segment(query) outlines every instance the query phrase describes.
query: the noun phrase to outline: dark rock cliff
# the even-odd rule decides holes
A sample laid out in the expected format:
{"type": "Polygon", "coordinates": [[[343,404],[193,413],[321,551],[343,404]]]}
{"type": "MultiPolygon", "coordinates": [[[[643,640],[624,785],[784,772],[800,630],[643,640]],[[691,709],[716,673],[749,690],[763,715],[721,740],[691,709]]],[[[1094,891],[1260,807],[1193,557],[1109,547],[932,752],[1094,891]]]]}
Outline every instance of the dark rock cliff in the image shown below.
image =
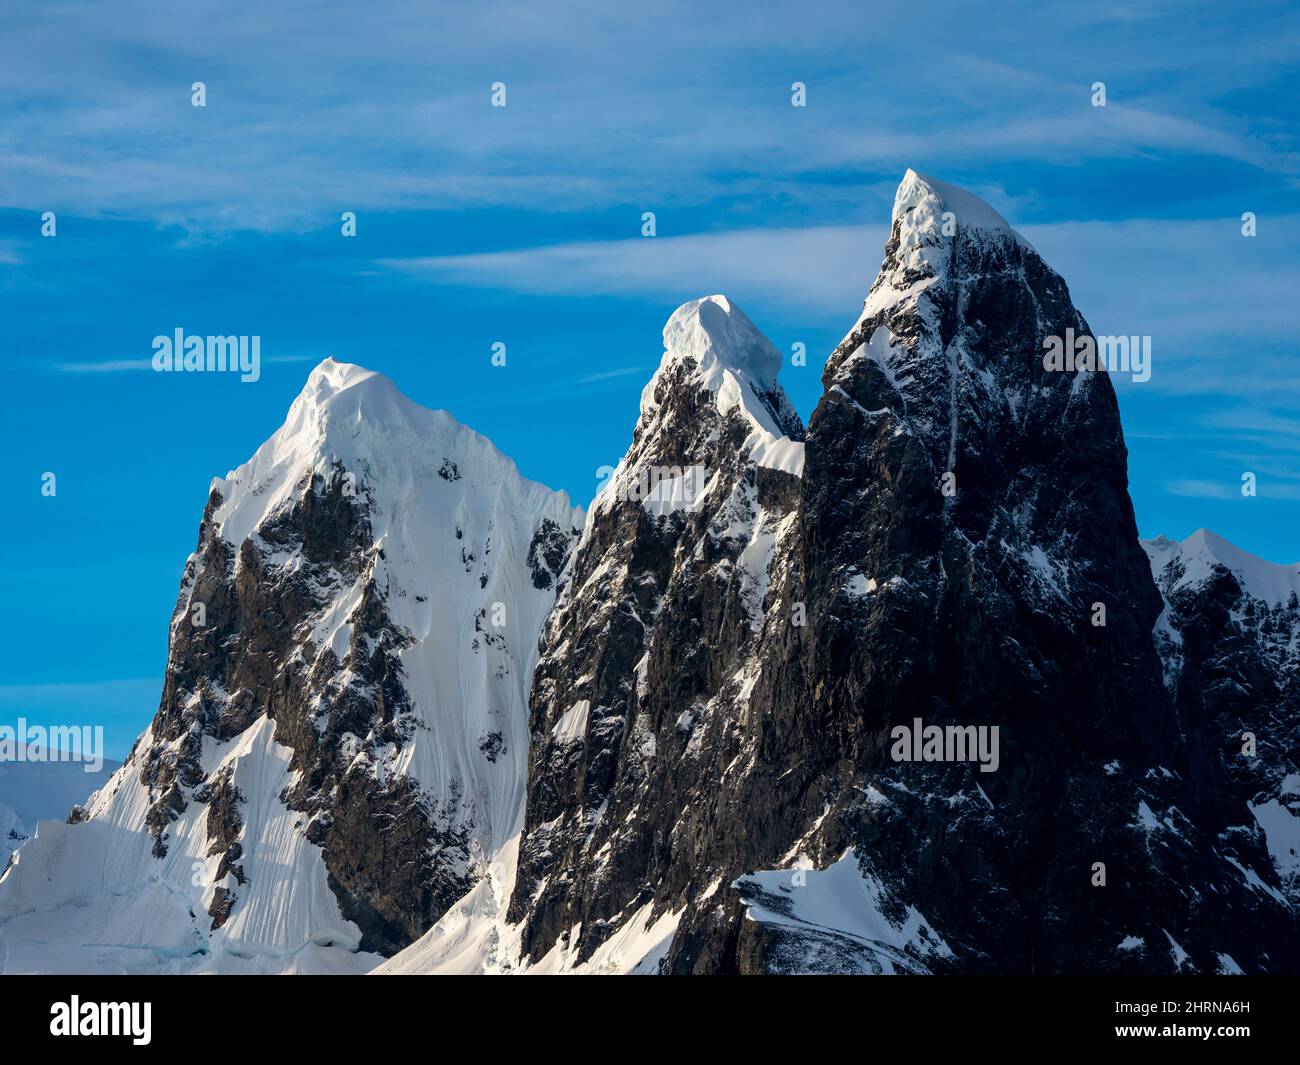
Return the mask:
{"type": "MultiPolygon", "coordinates": [[[[885,261],[858,322],[825,366],[825,393],[809,425],[802,472],[759,503],[774,529],[760,611],[738,611],[737,551],[709,534],[724,523],[712,509],[657,518],[638,505],[597,506],[572,563],[572,580],[548,627],[532,694],[533,754],[520,871],[508,916],[523,925],[523,953],[535,961],[560,943],[581,960],[634,917],[681,914],[665,971],[885,971],[1050,972],[1293,971],[1300,963],[1296,922],[1261,834],[1232,831],[1252,822],[1245,785],[1226,787],[1214,711],[1186,692],[1171,698],[1153,632],[1164,607],[1136,535],[1117,400],[1105,372],[1045,370],[1044,339],[1090,332],[1061,279],[990,208],[967,194],[909,173],[899,191],[885,261]],[[801,881],[773,887],[770,872],[800,864],[855,873],[878,935],[806,919],[801,881]],[[924,725],[998,731],[997,770],[984,773],[976,760],[896,761],[891,748],[895,727],[924,725]]],[[[702,428],[713,465],[737,469],[744,429],[718,419],[692,370],[665,361],[625,465],[697,460],[702,428]]],[[[1199,688],[1207,682],[1200,666],[1184,675],[1199,688]]]]}

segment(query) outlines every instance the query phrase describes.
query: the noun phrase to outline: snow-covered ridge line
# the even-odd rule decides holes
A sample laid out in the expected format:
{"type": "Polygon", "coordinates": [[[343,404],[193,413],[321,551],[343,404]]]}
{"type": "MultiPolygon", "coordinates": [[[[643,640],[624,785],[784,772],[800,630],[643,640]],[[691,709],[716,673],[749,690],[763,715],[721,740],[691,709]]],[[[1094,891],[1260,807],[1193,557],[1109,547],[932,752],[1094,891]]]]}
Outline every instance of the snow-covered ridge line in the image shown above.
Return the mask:
{"type": "MultiPolygon", "coordinates": [[[[992,248],[1005,247],[1036,256],[1033,246],[991,206],[976,195],[937,179],[908,170],[896,193],[892,220],[898,239],[896,271],[882,272],[871,292],[872,298],[882,291],[893,291],[896,298],[919,295],[933,281],[948,275],[963,261],[958,252],[961,246],[985,252],[992,248]]],[[[979,273],[963,278],[967,283],[980,280],[979,273]]]]}
{"type": "MultiPolygon", "coordinates": [[[[473,473],[480,483],[490,485],[518,479],[530,495],[567,496],[521,476],[515,463],[486,437],[464,425],[446,411],[427,408],[407,398],[387,376],[357,365],[326,358],[312,370],[304,387],[293,402],[283,425],[244,463],[223,478],[214,478],[210,487],[224,499],[213,517],[224,539],[237,546],[273,512],[291,500],[305,471],[321,473],[338,463],[362,479],[362,471],[401,472],[400,463],[409,458],[420,473],[451,474],[440,465],[450,450],[474,460],[473,473]]],[[[410,480],[395,486],[408,491],[410,480]]]]}
{"type": "Polygon", "coordinates": [[[655,398],[657,382],[677,363],[685,360],[698,368],[698,385],[716,393],[719,412],[724,415],[736,407],[762,436],[762,444],[786,437],[789,426],[799,419],[777,383],[781,362],[780,352],[737,305],[724,295],[712,295],[684,303],[670,316],[663,330],[664,353],[659,369],[643,391],[640,406],[643,422],[659,408],[655,398]]]}
{"type": "Polygon", "coordinates": [[[1286,604],[1292,596],[1300,596],[1300,563],[1284,564],[1271,563],[1236,546],[1210,530],[1200,529],[1181,542],[1162,535],[1141,542],[1157,580],[1175,560],[1182,566],[1182,573],[1168,590],[1172,592],[1180,589],[1198,586],[1214,575],[1216,565],[1234,573],[1245,592],[1253,598],[1272,604],[1286,604]]]}
{"type": "Polygon", "coordinates": [[[979,229],[991,234],[1009,234],[1020,240],[1024,240],[994,208],[974,194],[936,178],[908,169],[896,193],[890,221],[905,220],[906,224],[919,228],[942,228],[943,213],[950,212],[956,225],[968,229],[979,229]]]}

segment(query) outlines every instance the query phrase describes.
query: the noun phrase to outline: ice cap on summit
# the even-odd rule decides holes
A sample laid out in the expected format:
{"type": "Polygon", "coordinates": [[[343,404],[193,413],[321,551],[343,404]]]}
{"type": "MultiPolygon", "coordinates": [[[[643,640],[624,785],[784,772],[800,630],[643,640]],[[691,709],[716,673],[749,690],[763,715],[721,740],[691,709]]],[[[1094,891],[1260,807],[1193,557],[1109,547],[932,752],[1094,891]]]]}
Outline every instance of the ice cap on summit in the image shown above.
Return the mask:
{"type": "Polygon", "coordinates": [[[775,386],[782,356],[737,305],[724,295],[717,294],[690,301],[679,307],[670,317],[663,330],[664,345],[668,355],[693,359],[700,367],[707,387],[716,388],[723,372],[728,369],[741,372],[765,391],[775,386]]]}
{"type": "Polygon", "coordinates": [[[946,210],[955,216],[958,225],[965,228],[977,228],[992,232],[1012,231],[1006,220],[986,202],[971,192],[908,168],[897,190],[891,220],[897,220],[901,216],[920,208],[925,218],[940,218],[946,210]]]}

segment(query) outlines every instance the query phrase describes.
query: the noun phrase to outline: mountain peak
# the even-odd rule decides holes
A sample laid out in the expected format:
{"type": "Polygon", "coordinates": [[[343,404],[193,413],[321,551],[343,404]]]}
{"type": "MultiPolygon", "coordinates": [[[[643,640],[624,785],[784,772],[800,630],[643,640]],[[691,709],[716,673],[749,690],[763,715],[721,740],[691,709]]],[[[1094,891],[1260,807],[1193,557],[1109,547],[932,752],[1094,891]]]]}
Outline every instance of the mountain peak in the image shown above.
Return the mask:
{"type": "Polygon", "coordinates": [[[1181,542],[1163,535],[1141,542],[1151,561],[1153,571],[1158,577],[1175,557],[1181,562],[1181,574],[1172,587],[1177,588],[1196,586],[1212,576],[1217,565],[1234,573],[1245,592],[1254,598],[1273,604],[1286,603],[1292,594],[1300,594],[1300,563],[1284,564],[1273,563],[1247,552],[1210,530],[1201,527],[1181,542]]]}
{"type": "MultiPolygon", "coordinates": [[[[406,396],[389,377],[359,365],[326,358],[312,370],[279,429],[243,464],[210,484],[223,500],[212,516],[225,539],[238,545],[276,509],[295,500],[304,471],[312,471],[328,478],[336,466],[352,472],[361,486],[377,489],[382,481],[384,498],[393,493],[403,496],[415,492],[446,463],[448,471],[457,469],[481,483],[513,483],[517,480],[526,493],[569,498],[521,477],[514,462],[483,436],[463,424],[445,410],[427,408],[406,396]]],[[[445,473],[435,484],[450,483],[445,473]]]]}
{"type": "Polygon", "coordinates": [[[319,392],[327,389],[333,392],[341,391],[367,379],[382,376],[357,364],[339,361],[328,355],[313,368],[308,376],[304,391],[319,392]]]}
{"type": "Polygon", "coordinates": [[[769,390],[775,385],[781,362],[780,353],[737,305],[724,295],[711,295],[682,304],[670,317],[663,330],[664,345],[668,357],[694,359],[704,376],[706,386],[716,390],[726,369],[745,375],[762,390],[769,390]]]}
{"type": "MultiPolygon", "coordinates": [[[[661,419],[661,403],[675,386],[670,382],[686,379],[714,394],[717,410],[724,416],[737,408],[768,444],[787,437],[802,441],[803,425],[777,380],[781,362],[780,352],[733,301],[721,294],[696,299],[680,306],[669,318],[663,329],[664,353],[659,368],[643,390],[640,405],[643,426],[661,419]]],[[[797,465],[792,458],[779,466],[793,470],[797,465]]]]}
{"type": "Polygon", "coordinates": [[[332,409],[343,403],[349,411],[358,411],[364,408],[368,414],[390,411],[393,404],[409,403],[389,378],[382,374],[357,364],[337,361],[332,357],[327,357],[313,368],[295,402],[294,407],[318,411],[328,407],[332,409]]]}
{"type": "Polygon", "coordinates": [[[967,229],[978,229],[993,233],[1014,233],[1004,217],[981,198],[960,188],[908,168],[897,190],[891,220],[906,219],[905,225],[919,229],[942,229],[943,213],[951,212],[958,226],[967,229]]]}

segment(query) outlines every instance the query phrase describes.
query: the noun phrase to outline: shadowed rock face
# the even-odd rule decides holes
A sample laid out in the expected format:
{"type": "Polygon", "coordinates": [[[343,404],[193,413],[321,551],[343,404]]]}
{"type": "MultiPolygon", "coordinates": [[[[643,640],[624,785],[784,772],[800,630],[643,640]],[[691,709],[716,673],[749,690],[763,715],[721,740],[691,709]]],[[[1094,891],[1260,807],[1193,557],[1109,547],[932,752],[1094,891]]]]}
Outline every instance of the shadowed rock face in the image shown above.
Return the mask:
{"type": "Polygon", "coordinates": [[[567,586],[545,630],[531,698],[533,745],[519,875],[510,913],[527,924],[526,949],[538,957],[580,922],[585,957],[630,909],[651,902],[676,908],[707,885],[710,868],[691,862],[696,839],[707,838],[710,810],[700,797],[711,788],[724,753],[735,748],[727,716],[745,654],[761,628],[770,554],[797,495],[797,475],[756,462],[754,449],[783,438],[797,454],[803,428],[778,385],[763,373],[780,359],[743,314],[718,296],[679,310],[664,333],[669,353],[645,394],[631,449],[595,506],[567,576],[567,586]],[[693,502],[674,506],[634,497],[655,471],[676,471],[700,468],[706,487],[693,502]]]}
{"type": "MultiPolygon", "coordinates": [[[[68,819],[92,844],[116,829],[151,870],[209,868],[195,941],[212,947],[257,909],[250,901],[281,870],[259,862],[258,820],[294,842],[338,902],[333,928],[363,950],[392,953],[411,943],[464,895],[518,827],[526,746],[527,793],[508,919],[482,938],[499,969],[562,949],[561,966],[612,958],[658,917],[675,929],[650,955],[667,972],[1293,972],[1299,969],[1300,615],[1294,573],[1266,575],[1266,592],[1210,546],[1137,541],[1116,398],[1106,374],[1045,371],[1043,340],[1088,331],[1063,282],[1001,218],[969,195],[909,172],[899,190],[883,266],[856,323],[825,365],[824,394],[806,432],[775,380],[780,356],[737,307],[717,295],[683,305],[665,327],[665,359],[646,390],[631,447],[597,499],[578,542],[568,502],[518,479],[503,456],[435,412],[421,412],[361,368],[322,363],[277,436],[211,494],[173,618],[167,676],[160,710],[113,786],[68,819]],[[997,732],[995,772],[974,760],[898,761],[894,729],[916,723],[997,732]],[[532,678],[527,737],[521,719],[533,644],[554,595],[532,678]],[[135,779],[149,794],[143,835],[135,779]]],[[[15,905],[48,889],[43,869],[64,869],[62,842],[35,841],[15,905]]],[[[500,919],[496,879],[472,904],[500,919]]],[[[296,952],[273,927],[256,946],[296,952]]]]}
{"type": "MultiPolygon", "coordinates": [[[[1284,914],[1214,853],[1219,833],[1241,815],[1227,795],[1200,795],[1190,751],[1163,686],[1151,630],[1162,608],[1139,544],[1126,488],[1126,458],[1113,391],[1105,375],[1048,374],[1040,362],[1044,337],[1087,330],[1060,279],[1010,230],[958,229],[950,239],[908,217],[915,207],[899,213],[864,318],[827,363],[824,397],[810,423],[797,548],[784,595],[809,603],[809,624],[773,636],[752,701],[764,723],[749,801],[769,792],[782,798],[770,821],[793,829],[756,860],[764,868],[829,806],[829,813],[800,845],[823,866],[851,847],[869,870],[940,930],[955,956],[944,964],[967,970],[1018,971],[1168,970],[1174,966],[1162,932],[1167,928],[1199,966],[1213,971],[1217,951],[1264,969],[1293,932],[1284,914]],[[1000,768],[983,774],[972,764],[893,762],[891,728],[920,717],[928,724],[999,726],[1000,768]],[[1115,950],[1130,935],[1154,945],[1147,952],[1115,950]],[[853,574],[875,582],[867,596],[850,592],[853,574]],[[1141,822],[1140,802],[1157,813],[1154,832],[1141,822]],[[1093,887],[1094,862],[1106,867],[1107,887],[1093,887]],[[1097,602],[1106,606],[1106,625],[1091,623],[1097,602]],[[909,250],[934,249],[918,266],[909,250]]],[[[1267,855],[1254,851],[1250,865],[1268,869],[1267,855]]],[[[740,941],[771,932],[743,927],[740,941]]]]}
{"type": "MultiPolygon", "coordinates": [[[[569,587],[547,629],[532,698],[534,744],[526,828],[510,919],[524,923],[523,952],[535,961],[581,926],[577,957],[584,958],[641,910],[682,915],[662,968],[671,971],[940,971],[1041,972],[1294,971],[1300,962],[1295,916],[1278,889],[1278,875],[1250,812],[1245,787],[1224,787],[1224,751],[1195,695],[1169,696],[1153,633],[1164,606],[1137,538],[1115,393],[1105,373],[1045,371],[1043,339],[1088,331],[1063,282],[1016,233],[973,197],[910,173],[900,188],[884,264],[857,323],[826,364],[825,393],[808,427],[803,471],[765,499],[776,532],[760,612],[736,613],[735,553],[707,534],[714,516],[654,518],[638,505],[596,506],[575,557],[569,587]],[[893,946],[798,919],[799,889],[776,893],[745,875],[805,861],[823,870],[851,852],[885,922],[900,928],[916,912],[933,932],[893,946]],[[895,762],[890,731],[919,717],[926,725],[998,727],[999,769],[984,774],[974,762],[895,762]]],[[[738,436],[709,412],[710,394],[662,367],[652,386],[656,422],[642,418],[627,465],[649,452],[683,462],[711,447],[714,464],[734,466],[738,436]]]]}
{"type": "MultiPolygon", "coordinates": [[[[1253,586],[1247,574],[1229,567],[1193,541],[1200,539],[1242,555],[1211,534],[1199,533],[1180,546],[1163,538],[1146,543],[1156,582],[1165,598],[1166,612],[1157,630],[1157,643],[1166,667],[1166,681],[1178,712],[1181,732],[1193,739],[1193,787],[1198,795],[1230,795],[1237,811],[1249,808],[1254,820],[1237,817],[1222,831],[1220,851],[1248,868],[1262,868],[1253,864],[1261,832],[1279,874],[1279,886],[1293,908],[1300,905],[1300,722],[1300,598],[1294,590],[1269,595],[1253,586]]],[[[1290,573],[1292,586],[1300,585],[1300,567],[1274,566],[1251,559],[1267,570],[1290,573]]],[[[1261,872],[1261,880],[1270,885],[1274,881],[1261,872]]]]}

